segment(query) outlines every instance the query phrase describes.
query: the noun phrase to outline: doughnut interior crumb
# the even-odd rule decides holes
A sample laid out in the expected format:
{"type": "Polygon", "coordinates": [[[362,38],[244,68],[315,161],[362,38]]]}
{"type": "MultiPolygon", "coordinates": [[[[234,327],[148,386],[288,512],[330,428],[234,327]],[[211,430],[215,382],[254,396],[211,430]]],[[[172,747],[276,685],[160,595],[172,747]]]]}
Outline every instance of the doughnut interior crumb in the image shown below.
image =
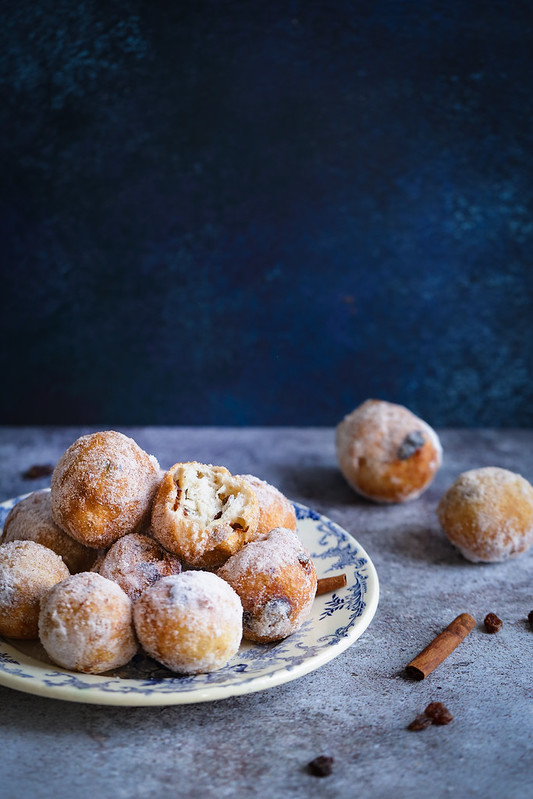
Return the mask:
{"type": "Polygon", "coordinates": [[[154,537],[170,552],[178,556],[187,566],[203,569],[215,569],[255,536],[259,519],[259,506],[254,490],[244,479],[234,476],[224,467],[194,462],[177,463],[166,473],[159,487],[152,509],[152,529],[154,537]]]}
{"type": "Polygon", "coordinates": [[[242,491],[242,482],[230,474],[227,470],[215,469],[206,470],[193,463],[185,463],[175,477],[176,491],[175,511],[181,513],[184,517],[196,519],[204,528],[213,529],[223,524],[227,524],[234,529],[248,530],[248,523],[246,519],[245,509],[248,499],[247,495],[242,491]]]}

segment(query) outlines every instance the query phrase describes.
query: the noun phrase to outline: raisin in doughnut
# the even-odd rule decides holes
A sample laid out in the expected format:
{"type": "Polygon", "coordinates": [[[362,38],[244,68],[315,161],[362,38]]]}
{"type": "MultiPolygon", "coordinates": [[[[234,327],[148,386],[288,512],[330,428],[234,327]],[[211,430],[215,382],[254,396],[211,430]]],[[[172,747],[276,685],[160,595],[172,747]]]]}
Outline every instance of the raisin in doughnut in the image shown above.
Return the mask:
{"type": "Polygon", "coordinates": [[[239,597],[228,584],[211,572],[189,571],[173,576],[165,577],[145,591],[134,605],[134,621],[139,641],[147,653],[172,671],[193,674],[213,671],[222,667],[238,650],[242,635],[242,607],[239,597]]]}
{"type": "Polygon", "coordinates": [[[244,610],[243,619],[243,638],[262,643],[279,640],[295,632],[309,615],[316,592],[317,579],[315,569],[309,554],[296,534],[290,529],[279,528],[270,532],[265,539],[250,543],[232,557],[216,573],[229,583],[240,596],[244,610]]]}
{"type": "Polygon", "coordinates": [[[353,489],[366,498],[383,503],[397,503],[415,499],[429,486],[440,466],[442,458],[442,450],[438,436],[433,429],[403,406],[379,400],[368,400],[344,418],[337,428],[336,434],[337,454],[340,470],[353,489]]]}
{"type": "Polygon", "coordinates": [[[51,495],[49,489],[32,493],[14,506],[9,513],[4,524],[3,533],[0,542],[5,543],[15,540],[32,540],[52,550],[62,557],[71,574],[88,570],[92,567],[96,554],[94,550],[81,544],[59,528],[52,518],[51,509],[51,495]]]}
{"type": "Polygon", "coordinates": [[[485,467],[462,473],[442,497],[437,510],[438,519],[447,537],[459,550],[466,559],[475,562],[496,562],[520,555],[533,544],[533,487],[524,477],[505,469],[494,467],[485,467]]]}
{"type": "Polygon", "coordinates": [[[272,530],[278,527],[296,530],[296,517],[293,505],[277,488],[253,475],[238,475],[251,485],[256,495],[259,506],[259,521],[254,540],[262,539],[272,530]]]}
{"type": "Polygon", "coordinates": [[[104,431],[82,436],[69,447],[59,461],[52,476],[51,487],[52,495],[51,500],[52,514],[56,523],[71,536],[83,544],[95,548],[106,548],[128,532],[139,532],[147,527],[153,498],[160,478],[158,462],[140,448],[133,439],[114,431],[104,431]]]}
{"type": "Polygon", "coordinates": [[[0,545],[0,635],[20,639],[38,639],[38,623],[40,600],[55,584],[69,576],[69,572],[61,557],[51,550],[36,542],[17,540],[0,545]]]}
{"type": "Polygon", "coordinates": [[[204,569],[215,569],[253,538],[256,532],[259,516],[258,502],[253,489],[244,479],[233,476],[226,468],[193,462],[175,464],[165,475],[157,492],[152,511],[152,534],[169,551],[177,555],[187,566],[204,569]]]}
{"type": "Polygon", "coordinates": [[[132,602],[117,584],[96,573],[87,572],[71,576],[54,587],[43,599],[39,619],[39,635],[41,642],[52,661],[65,668],[87,673],[96,674],[125,665],[137,651],[137,643],[132,620],[132,602]]]}
{"type": "Polygon", "coordinates": [[[181,573],[181,564],[177,557],[167,552],[158,542],[146,535],[138,534],[128,534],[114,543],[105,555],[98,569],[99,573],[106,578],[114,581],[122,588],[132,601],[136,601],[145,589],[165,576],[181,573]]]}

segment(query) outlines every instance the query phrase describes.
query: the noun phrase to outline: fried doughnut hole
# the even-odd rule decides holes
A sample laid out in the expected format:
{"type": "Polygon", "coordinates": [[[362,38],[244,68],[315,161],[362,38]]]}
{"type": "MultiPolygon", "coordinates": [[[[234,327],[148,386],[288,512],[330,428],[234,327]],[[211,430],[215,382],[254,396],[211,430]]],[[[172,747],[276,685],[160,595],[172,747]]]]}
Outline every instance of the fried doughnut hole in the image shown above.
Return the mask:
{"type": "Polygon", "coordinates": [[[259,516],[259,507],[253,488],[243,479],[232,475],[226,468],[193,462],[175,464],[164,476],[154,501],[152,515],[152,535],[170,552],[176,555],[189,567],[204,569],[215,569],[255,537],[259,516]]]}

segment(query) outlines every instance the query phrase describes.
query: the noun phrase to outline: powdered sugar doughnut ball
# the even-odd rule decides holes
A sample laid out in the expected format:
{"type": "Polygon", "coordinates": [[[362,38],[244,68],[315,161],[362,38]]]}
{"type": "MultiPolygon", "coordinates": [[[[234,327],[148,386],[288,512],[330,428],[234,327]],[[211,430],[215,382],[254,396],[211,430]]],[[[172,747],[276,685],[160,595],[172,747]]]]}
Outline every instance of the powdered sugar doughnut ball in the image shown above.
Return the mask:
{"type": "Polygon", "coordinates": [[[53,518],[58,525],[75,539],[88,546],[95,548],[106,548],[128,532],[139,532],[147,527],[153,499],[160,479],[158,462],[140,448],[133,439],[114,431],[104,431],[82,436],[69,447],[59,461],[52,476],[51,487],[51,505],[53,518]]]}
{"type": "Polygon", "coordinates": [[[55,584],[69,576],[69,572],[61,557],[51,550],[33,541],[21,541],[17,540],[0,545],[0,635],[20,639],[38,639],[38,623],[40,600],[55,584]]]}
{"type": "Polygon", "coordinates": [[[255,536],[259,517],[258,503],[254,490],[244,479],[234,476],[224,467],[194,462],[177,463],[166,473],[160,484],[153,504],[152,517],[152,534],[169,551],[175,554],[188,566],[201,569],[214,569],[219,566],[255,536]]]}
{"type": "Polygon", "coordinates": [[[243,618],[243,637],[249,640],[264,643],[282,639],[298,630],[310,613],[316,591],[317,580],[315,569],[309,554],[296,534],[290,529],[279,528],[270,532],[264,540],[252,542],[232,557],[218,570],[217,574],[231,585],[241,598],[244,611],[243,618]]]}
{"type": "Polygon", "coordinates": [[[296,517],[293,505],[277,488],[253,475],[246,474],[237,476],[248,482],[255,492],[259,506],[259,520],[254,539],[258,540],[265,537],[270,531],[278,527],[296,530],[296,517]]]}
{"type": "Polygon", "coordinates": [[[128,534],[114,543],[105,555],[98,570],[101,575],[116,582],[126,593],[132,601],[136,601],[144,590],[165,576],[181,573],[181,563],[177,557],[167,552],[158,542],[146,535],[138,534],[128,534]]]}
{"type": "Polygon", "coordinates": [[[51,509],[51,495],[49,490],[43,490],[31,494],[16,504],[9,513],[5,521],[1,543],[17,540],[31,540],[41,544],[61,556],[71,574],[90,569],[94,562],[96,554],[94,550],[81,544],[59,528],[52,518],[51,509]]]}
{"type": "Polygon", "coordinates": [[[396,503],[416,499],[429,486],[441,464],[442,450],[438,436],[433,429],[403,406],[379,400],[368,400],[344,418],[337,428],[336,434],[337,454],[340,469],[347,481],[359,494],[377,502],[396,503]]]}
{"type": "Polygon", "coordinates": [[[139,641],[147,653],[172,671],[192,674],[209,672],[222,668],[238,650],[242,635],[242,606],[239,598],[230,586],[212,572],[190,571],[173,576],[165,577],[144,592],[134,606],[134,621],[139,641]]]}
{"type": "Polygon", "coordinates": [[[447,537],[460,551],[466,559],[475,562],[497,562],[520,555],[533,544],[533,487],[524,477],[505,469],[494,467],[486,467],[462,473],[443,496],[437,510],[438,518],[447,537]]]}
{"type": "Polygon", "coordinates": [[[96,573],[88,572],[71,576],[54,587],[43,599],[39,619],[39,637],[49,657],[60,666],[81,672],[97,674],[125,665],[137,651],[137,643],[133,626],[131,601],[118,585],[96,573]]]}

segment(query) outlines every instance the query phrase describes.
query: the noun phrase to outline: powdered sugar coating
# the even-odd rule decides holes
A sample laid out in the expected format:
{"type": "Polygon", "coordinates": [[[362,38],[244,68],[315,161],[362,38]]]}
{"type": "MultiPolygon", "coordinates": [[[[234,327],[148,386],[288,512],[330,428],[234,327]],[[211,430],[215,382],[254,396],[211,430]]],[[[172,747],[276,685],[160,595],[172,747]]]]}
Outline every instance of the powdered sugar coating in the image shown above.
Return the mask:
{"type": "Polygon", "coordinates": [[[85,546],[74,539],[58,527],[52,518],[51,507],[51,492],[46,489],[31,494],[20,501],[10,511],[5,522],[0,542],[5,543],[16,540],[31,540],[41,544],[61,556],[68,568],[70,573],[74,573],[90,569],[94,562],[96,554],[94,550],[85,546]]]}
{"type": "Polygon", "coordinates": [[[278,527],[296,530],[296,517],[293,505],[278,489],[267,482],[253,475],[236,475],[250,484],[254,491],[259,505],[259,520],[254,540],[262,539],[272,530],[278,527]]]}
{"type": "Polygon", "coordinates": [[[239,597],[231,587],[213,573],[200,571],[189,571],[173,576],[165,577],[144,592],[134,606],[134,621],[139,641],[146,652],[172,671],[193,674],[213,671],[222,667],[237,652],[242,636],[242,607],[239,597]]]}
{"type": "Polygon", "coordinates": [[[132,621],[132,602],[117,584],[95,573],[86,572],[71,576],[54,587],[43,600],[39,620],[39,636],[48,655],[56,663],[65,668],[87,673],[100,673],[126,664],[136,652],[137,644],[132,621]]]}
{"type": "Polygon", "coordinates": [[[136,601],[144,590],[165,576],[181,573],[181,563],[177,557],[167,552],[157,541],[146,535],[133,533],[123,537],[113,544],[104,557],[98,569],[99,573],[103,576],[118,583],[132,601],[136,601]]]}
{"type": "Polygon", "coordinates": [[[38,618],[41,597],[55,584],[69,576],[69,572],[61,557],[51,550],[36,542],[16,540],[0,545],[0,635],[22,639],[34,639],[38,637],[38,618]]]}
{"type": "Polygon", "coordinates": [[[448,538],[461,552],[466,559],[475,562],[497,562],[520,555],[533,544],[533,486],[520,475],[499,467],[486,467],[462,473],[443,496],[437,510],[439,520],[448,538]]]}
{"type": "Polygon", "coordinates": [[[301,558],[305,561],[309,559],[309,554],[296,533],[288,528],[274,528],[262,541],[252,542],[231,558],[217,572],[236,576],[252,571],[273,574],[279,569],[296,562],[301,558]]]}
{"type": "Polygon", "coordinates": [[[368,400],[343,419],[336,429],[337,455],[340,469],[348,483],[361,495],[378,502],[390,503],[414,500],[430,485],[442,462],[442,448],[437,434],[429,425],[403,406],[379,400],[368,400]],[[420,446],[408,447],[404,445],[411,440],[424,442],[420,446]]]}
{"type": "Polygon", "coordinates": [[[278,528],[271,531],[265,539],[249,543],[231,558],[218,570],[217,574],[231,585],[240,596],[244,608],[243,623],[243,636],[249,640],[263,643],[282,639],[296,631],[309,615],[315,595],[317,582],[316,573],[309,554],[294,531],[284,528],[278,528]]]}
{"type": "Polygon", "coordinates": [[[158,462],[141,449],[133,439],[114,431],[104,431],[83,436],[73,443],[61,457],[52,475],[51,488],[52,493],[51,504],[53,518],[60,527],[81,543],[94,548],[106,548],[122,536],[130,532],[138,532],[147,527],[153,499],[160,479],[158,462]]]}

